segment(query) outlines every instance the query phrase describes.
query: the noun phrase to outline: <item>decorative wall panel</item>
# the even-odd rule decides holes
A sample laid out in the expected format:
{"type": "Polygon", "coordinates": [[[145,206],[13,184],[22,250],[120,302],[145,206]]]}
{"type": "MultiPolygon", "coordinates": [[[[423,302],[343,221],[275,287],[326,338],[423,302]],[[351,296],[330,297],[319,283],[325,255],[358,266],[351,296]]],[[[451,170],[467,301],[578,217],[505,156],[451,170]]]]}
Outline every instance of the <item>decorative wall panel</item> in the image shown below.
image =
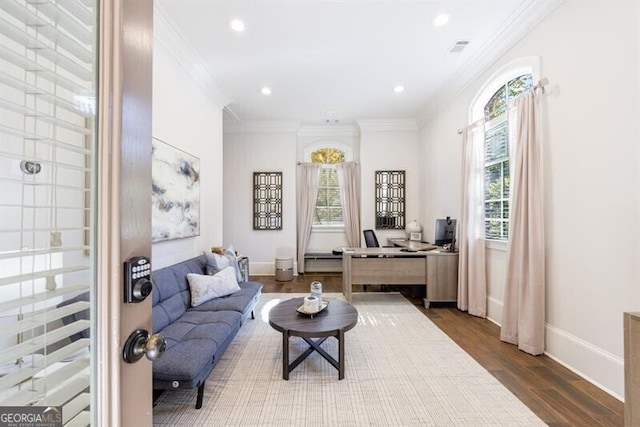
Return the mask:
{"type": "Polygon", "coordinates": [[[375,222],[376,224],[375,229],[405,229],[405,171],[375,171],[375,209],[376,215],[375,222]]]}
{"type": "Polygon", "coordinates": [[[253,177],[253,195],[254,213],[253,230],[282,230],[282,172],[254,172],[253,177]]]}

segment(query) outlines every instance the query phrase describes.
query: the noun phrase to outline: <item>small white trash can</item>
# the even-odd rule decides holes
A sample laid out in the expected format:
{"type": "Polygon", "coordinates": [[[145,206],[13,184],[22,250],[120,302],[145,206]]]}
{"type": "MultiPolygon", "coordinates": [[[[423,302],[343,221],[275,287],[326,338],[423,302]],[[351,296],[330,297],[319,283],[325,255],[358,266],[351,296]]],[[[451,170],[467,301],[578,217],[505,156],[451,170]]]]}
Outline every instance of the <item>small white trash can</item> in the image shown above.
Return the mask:
{"type": "Polygon", "coordinates": [[[293,280],[293,258],[275,258],[275,281],[289,281],[293,280]]]}

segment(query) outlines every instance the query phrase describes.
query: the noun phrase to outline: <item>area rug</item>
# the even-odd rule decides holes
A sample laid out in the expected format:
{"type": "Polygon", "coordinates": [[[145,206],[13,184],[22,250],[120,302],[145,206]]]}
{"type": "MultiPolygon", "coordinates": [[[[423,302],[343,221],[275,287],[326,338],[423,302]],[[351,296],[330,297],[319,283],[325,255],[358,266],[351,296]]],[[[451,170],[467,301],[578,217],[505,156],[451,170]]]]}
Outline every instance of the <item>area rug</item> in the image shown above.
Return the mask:
{"type": "MultiPolygon", "coordinates": [[[[337,371],[315,351],[292,372],[288,381],[282,380],[282,335],[268,325],[268,309],[279,301],[297,296],[293,294],[262,294],[255,320],[248,319],[206,382],[203,405],[199,411],[195,409],[196,390],[176,390],[165,393],[154,408],[153,421],[156,426],[454,426],[541,426],[546,425],[510,392],[401,295],[396,293],[355,293],[352,302],[359,312],[358,325],[346,334],[346,378],[339,381],[337,371]]],[[[292,338],[290,345],[291,361],[308,347],[300,338],[292,338]]],[[[337,341],[331,337],[322,347],[337,358],[337,341]]],[[[342,295],[334,294],[325,296],[342,299],[342,295]]]]}

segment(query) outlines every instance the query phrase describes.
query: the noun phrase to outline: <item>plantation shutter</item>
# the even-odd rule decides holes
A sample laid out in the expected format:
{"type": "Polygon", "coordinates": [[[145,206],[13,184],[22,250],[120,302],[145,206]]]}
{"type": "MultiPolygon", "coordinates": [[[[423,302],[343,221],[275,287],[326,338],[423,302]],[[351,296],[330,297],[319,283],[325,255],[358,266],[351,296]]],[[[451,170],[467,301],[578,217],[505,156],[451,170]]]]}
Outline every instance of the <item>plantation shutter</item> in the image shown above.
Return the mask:
{"type": "Polygon", "coordinates": [[[95,100],[97,3],[93,0],[1,0],[0,5],[0,219],[0,391],[0,406],[62,406],[64,425],[87,425],[91,423],[89,390],[91,386],[90,358],[91,290],[94,281],[92,229],[93,171],[95,135],[95,100]]]}

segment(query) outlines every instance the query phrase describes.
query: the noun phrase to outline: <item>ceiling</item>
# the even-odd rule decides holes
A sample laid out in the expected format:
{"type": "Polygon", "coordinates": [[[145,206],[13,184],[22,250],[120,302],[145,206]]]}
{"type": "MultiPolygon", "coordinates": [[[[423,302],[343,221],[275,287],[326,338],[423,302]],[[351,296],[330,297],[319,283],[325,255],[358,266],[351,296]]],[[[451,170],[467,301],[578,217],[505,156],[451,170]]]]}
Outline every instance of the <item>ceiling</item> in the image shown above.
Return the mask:
{"type": "Polygon", "coordinates": [[[418,119],[441,106],[447,96],[461,88],[506,50],[541,13],[543,2],[530,0],[422,1],[306,1],[257,1],[156,0],[157,10],[172,28],[180,34],[211,80],[228,99],[225,119],[237,121],[295,121],[307,124],[349,124],[356,120],[418,119]],[[241,19],[247,28],[240,33],[231,30],[228,23],[233,19],[241,19]],[[459,39],[470,42],[462,52],[451,54],[450,49],[459,39]],[[449,14],[449,22],[440,28],[431,23],[441,13],[449,14]],[[273,92],[267,96],[260,92],[266,85],[273,92]],[[394,93],[393,87],[403,85],[404,93],[394,93]]]}

